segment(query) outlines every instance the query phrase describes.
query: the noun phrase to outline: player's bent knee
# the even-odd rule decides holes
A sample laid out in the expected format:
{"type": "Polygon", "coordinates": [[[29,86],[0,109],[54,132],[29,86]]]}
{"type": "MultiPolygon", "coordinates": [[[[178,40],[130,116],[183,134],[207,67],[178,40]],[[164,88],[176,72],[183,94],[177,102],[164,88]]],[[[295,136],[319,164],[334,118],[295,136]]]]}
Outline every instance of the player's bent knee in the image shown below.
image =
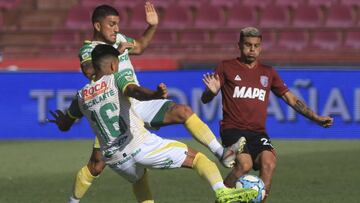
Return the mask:
{"type": "Polygon", "coordinates": [[[193,113],[192,109],[189,106],[180,104],[174,104],[174,106],[171,111],[170,113],[176,118],[178,122],[182,123],[186,123],[185,122],[193,113]]]}
{"type": "Polygon", "coordinates": [[[250,162],[238,162],[240,163],[236,164],[235,168],[238,170],[240,170],[246,173],[250,172],[253,167],[253,164],[250,162]]]}
{"type": "Polygon", "coordinates": [[[182,165],[182,167],[191,168],[193,168],[194,164],[194,163],[197,159],[197,157],[199,153],[195,150],[191,148],[188,148],[187,155],[182,165]]]}

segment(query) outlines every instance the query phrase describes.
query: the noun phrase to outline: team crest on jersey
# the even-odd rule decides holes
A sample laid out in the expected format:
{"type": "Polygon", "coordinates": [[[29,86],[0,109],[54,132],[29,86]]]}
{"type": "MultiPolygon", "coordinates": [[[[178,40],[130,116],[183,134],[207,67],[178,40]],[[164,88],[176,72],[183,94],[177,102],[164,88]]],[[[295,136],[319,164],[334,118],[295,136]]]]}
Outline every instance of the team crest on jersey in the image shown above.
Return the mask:
{"type": "Polygon", "coordinates": [[[125,79],[128,81],[133,81],[134,80],[133,76],[129,75],[125,76],[125,79]]]}
{"type": "Polygon", "coordinates": [[[260,83],[261,83],[263,87],[267,87],[268,85],[268,77],[266,76],[260,76],[260,83]]]}

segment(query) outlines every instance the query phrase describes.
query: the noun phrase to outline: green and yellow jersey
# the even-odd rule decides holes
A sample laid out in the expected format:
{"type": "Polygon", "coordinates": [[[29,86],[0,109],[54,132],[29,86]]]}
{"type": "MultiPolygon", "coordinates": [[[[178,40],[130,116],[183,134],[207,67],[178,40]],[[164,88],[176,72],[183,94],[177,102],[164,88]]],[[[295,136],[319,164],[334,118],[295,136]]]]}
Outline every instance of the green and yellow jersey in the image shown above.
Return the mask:
{"type": "Polygon", "coordinates": [[[100,80],[89,83],[82,88],[77,94],[68,111],[69,116],[76,118],[86,117],[89,122],[92,129],[98,138],[100,143],[100,147],[104,154],[105,158],[110,158],[113,153],[118,150],[123,151],[131,151],[144,141],[146,136],[149,132],[145,129],[143,121],[138,117],[132,108],[128,97],[124,95],[125,88],[130,84],[136,84],[134,78],[134,72],[130,69],[126,69],[114,74],[103,76],[100,80]]]}
{"type": "MultiPolygon", "coordinates": [[[[79,51],[79,55],[80,64],[81,64],[87,61],[91,61],[91,53],[95,46],[99,44],[105,44],[105,42],[97,41],[93,41],[86,40],[83,44],[79,51]]],[[[126,69],[130,69],[134,71],[134,68],[129,57],[129,50],[126,49],[120,56],[119,54],[119,71],[125,70],[126,69]]],[[[124,35],[120,33],[118,33],[116,37],[116,41],[113,45],[113,47],[117,49],[122,42],[126,42],[135,43],[135,40],[124,35]]],[[[138,85],[139,83],[135,74],[134,76],[135,81],[138,85]]]]}

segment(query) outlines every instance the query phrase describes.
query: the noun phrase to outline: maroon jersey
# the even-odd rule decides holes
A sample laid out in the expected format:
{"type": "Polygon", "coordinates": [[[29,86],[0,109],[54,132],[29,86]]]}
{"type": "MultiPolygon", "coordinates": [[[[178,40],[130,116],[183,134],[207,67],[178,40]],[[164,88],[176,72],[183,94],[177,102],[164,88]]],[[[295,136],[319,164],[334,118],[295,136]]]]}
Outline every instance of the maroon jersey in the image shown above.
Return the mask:
{"type": "Polygon", "coordinates": [[[267,114],[267,108],[269,101],[270,89],[276,96],[281,96],[289,90],[277,73],[274,68],[259,63],[254,68],[250,69],[239,61],[239,59],[225,60],[217,66],[214,72],[220,76],[223,110],[223,119],[221,122],[221,129],[235,128],[257,132],[265,132],[265,125],[267,114]]]}

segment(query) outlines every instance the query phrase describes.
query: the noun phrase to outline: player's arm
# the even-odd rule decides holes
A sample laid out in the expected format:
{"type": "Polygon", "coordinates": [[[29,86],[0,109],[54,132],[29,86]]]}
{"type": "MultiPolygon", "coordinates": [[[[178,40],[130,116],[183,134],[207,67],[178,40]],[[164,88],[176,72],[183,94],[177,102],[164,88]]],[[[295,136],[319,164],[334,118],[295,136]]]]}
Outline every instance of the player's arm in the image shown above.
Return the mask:
{"type": "Polygon", "coordinates": [[[56,110],[55,112],[51,111],[50,112],[54,119],[48,119],[48,122],[55,123],[61,131],[66,131],[70,130],[70,129],[77,119],[79,119],[83,116],[80,110],[78,103],[77,96],[72,102],[69,108],[66,113],[60,110],[56,110]]]}
{"type": "Polygon", "coordinates": [[[333,122],[333,118],[332,118],[328,116],[320,116],[318,115],[313,111],[302,101],[294,94],[290,91],[287,91],[282,97],[283,100],[294,109],[299,113],[311,120],[324,127],[328,127],[332,126],[333,122]]]}
{"type": "Polygon", "coordinates": [[[114,74],[114,75],[118,89],[125,95],[129,97],[132,97],[136,99],[141,101],[157,99],[163,99],[167,98],[168,94],[167,90],[166,85],[162,83],[158,85],[157,90],[155,91],[142,87],[138,86],[135,82],[134,78],[134,74],[133,70],[129,69],[125,69],[127,70],[124,70],[114,74]]]}
{"type": "Polygon", "coordinates": [[[68,131],[72,126],[76,120],[76,119],[71,118],[68,114],[58,109],[54,111],[56,112],[50,111],[50,112],[54,119],[48,119],[48,122],[55,123],[61,131],[68,131]]]}
{"type": "Polygon", "coordinates": [[[85,75],[90,81],[95,73],[95,71],[92,65],[91,58],[91,53],[93,49],[91,41],[86,40],[85,42],[84,40],[83,46],[80,48],[78,56],[80,61],[81,70],[84,75],[85,75]]]}
{"type": "Polygon", "coordinates": [[[219,77],[217,74],[210,74],[208,73],[203,75],[203,81],[206,86],[206,88],[202,94],[201,99],[202,102],[205,103],[209,103],[218,93],[221,87],[221,85],[219,77]]]}
{"type": "Polygon", "coordinates": [[[137,54],[142,54],[144,51],[148,46],[156,31],[158,23],[159,22],[158,15],[153,4],[148,1],[147,0],[145,4],[146,22],[148,23],[148,27],[147,28],[141,37],[137,39],[133,42],[133,47],[129,47],[127,48],[131,48],[129,52],[130,54],[134,54],[139,55],[137,54]]]}
{"type": "Polygon", "coordinates": [[[149,89],[142,87],[139,86],[135,84],[129,84],[124,90],[124,95],[129,96],[127,97],[132,97],[138,100],[143,101],[157,99],[163,99],[167,98],[168,94],[167,89],[165,84],[161,83],[162,84],[159,84],[156,91],[153,91],[149,89]]]}

